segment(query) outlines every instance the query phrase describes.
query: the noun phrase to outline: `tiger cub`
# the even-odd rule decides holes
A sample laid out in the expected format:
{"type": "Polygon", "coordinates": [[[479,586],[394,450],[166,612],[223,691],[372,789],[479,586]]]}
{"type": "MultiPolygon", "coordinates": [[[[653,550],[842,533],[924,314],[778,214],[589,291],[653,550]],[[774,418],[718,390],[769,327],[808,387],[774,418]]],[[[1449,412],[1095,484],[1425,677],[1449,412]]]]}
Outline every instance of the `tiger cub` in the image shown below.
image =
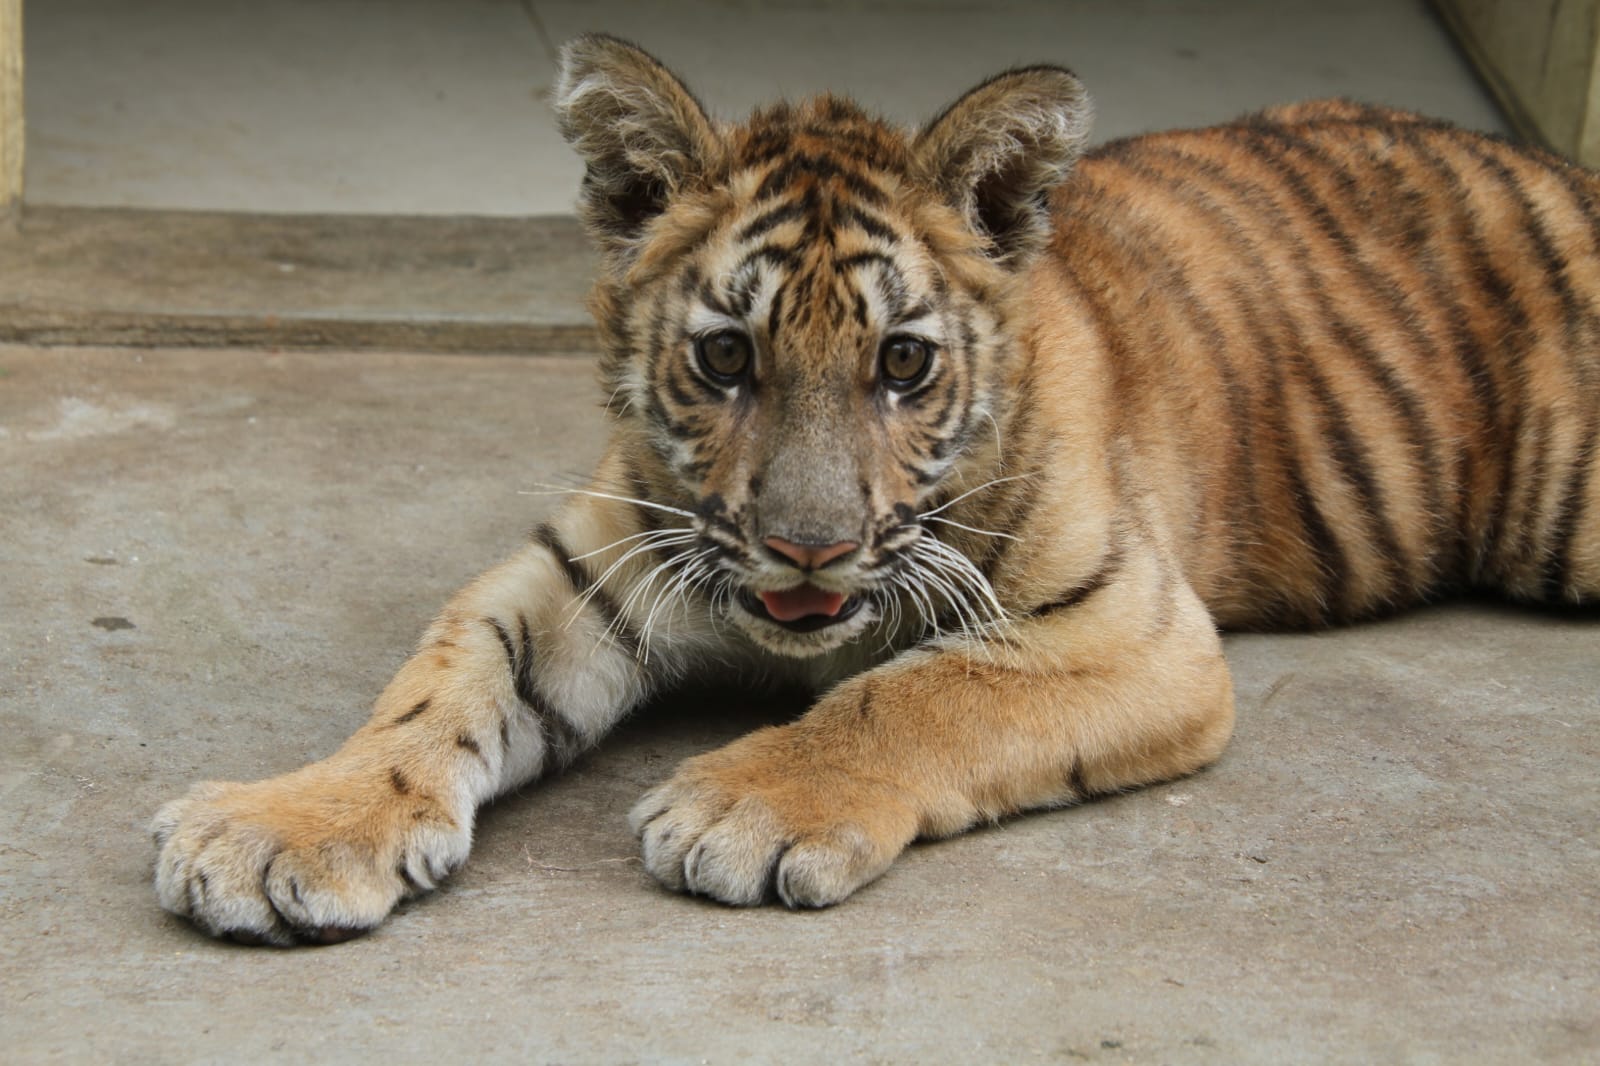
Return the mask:
{"type": "Polygon", "coordinates": [[[891,127],[836,96],[765,108],[737,126],[715,122],[675,77],[637,47],[591,35],[565,47],[555,101],[562,130],[586,162],[580,214],[604,254],[593,296],[612,437],[594,478],[514,555],[450,601],[355,736],[328,759],[262,783],[202,783],[155,816],[159,902],[213,935],[273,944],[339,940],[377,925],[401,898],[430,890],[467,859],[477,806],[565,765],[668,685],[733,675],[802,679],[820,693],[808,714],[685,762],[631,811],[646,869],[665,887],[737,904],[833,905],[883,873],[910,841],[1191,773],[1218,758],[1231,733],[1234,699],[1217,629],[1342,623],[1471,588],[1556,604],[1600,599],[1600,183],[1557,158],[1411,115],[1335,101],[1269,111],[1218,128],[1138,137],[1084,152],[1091,103],[1072,74],[1050,66],[1012,70],[976,87],[918,131],[891,127]]]}

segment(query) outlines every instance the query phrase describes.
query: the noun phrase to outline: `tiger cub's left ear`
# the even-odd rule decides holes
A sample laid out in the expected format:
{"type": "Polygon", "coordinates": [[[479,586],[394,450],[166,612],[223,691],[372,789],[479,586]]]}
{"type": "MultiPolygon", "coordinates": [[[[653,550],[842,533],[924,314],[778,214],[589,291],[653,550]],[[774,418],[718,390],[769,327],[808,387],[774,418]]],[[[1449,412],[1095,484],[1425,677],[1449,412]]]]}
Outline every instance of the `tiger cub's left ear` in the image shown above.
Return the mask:
{"type": "Polygon", "coordinates": [[[1086,91],[1074,75],[1061,68],[1042,66],[1008,71],[970,90],[925,127],[913,144],[918,179],[964,215],[969,225],[989,242],[997,259],[1013,269],[1027,261],[1049,235],[1048,193],[1066,178],[1085,145],[1092,118],[1092,106],[1086,91]]]}

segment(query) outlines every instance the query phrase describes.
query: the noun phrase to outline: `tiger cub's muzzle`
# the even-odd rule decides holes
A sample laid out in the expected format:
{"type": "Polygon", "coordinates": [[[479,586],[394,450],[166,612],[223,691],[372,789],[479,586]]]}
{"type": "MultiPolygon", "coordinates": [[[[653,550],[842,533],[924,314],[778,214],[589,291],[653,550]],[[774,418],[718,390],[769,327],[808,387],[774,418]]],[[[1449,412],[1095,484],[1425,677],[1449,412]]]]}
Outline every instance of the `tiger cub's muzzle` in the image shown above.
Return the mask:
{"type": "Polygon", "coordinates": [[[707,522],[705,536],[710,543],[722,545],[721,566],[731,577],[732,619],[761,642],[790,653],[814,653],[848,641],[881,616],[887,578],[899,564],[895,553],[917,537],[918,531],[904,522],[909,509],[897,508],[893,514],[862,524],[871,527],[850,539],[744,530],[728,520],[707,522]],[[734,533],[739,537],[737,549],[731,542],[734,533]]]}

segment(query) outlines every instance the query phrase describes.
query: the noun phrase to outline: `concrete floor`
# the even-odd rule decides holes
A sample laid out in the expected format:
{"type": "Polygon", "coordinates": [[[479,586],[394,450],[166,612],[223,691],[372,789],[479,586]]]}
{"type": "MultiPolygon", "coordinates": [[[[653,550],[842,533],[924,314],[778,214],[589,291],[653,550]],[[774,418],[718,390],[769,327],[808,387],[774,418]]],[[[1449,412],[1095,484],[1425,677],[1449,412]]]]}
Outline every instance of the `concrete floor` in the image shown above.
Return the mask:
{"type": "Polygon", "coordinates": [[[841,88],[902,121],[924,120],[972,84],[1009,65],[1046,61],[1074,67],[1097,99],[1099,139],[1150,129],[1215,122],[1276,102],[1339,94],[1417,109],[1476,128],[1502,130],[1503,122],[1422,0],[876,0],[869,4],[831,0],[328,0],[27,0],[28,199],[35,204],[294,212],[352,212],[508,215],[569,213],[581,169],[559,137],[545,102],[559,42],[590,29],[633,38],[679,70],[717,113],[734,117],[775,96],[841,88]]]}
{"type": "Polygon", "coordinates": [[[834,911],[734,910],[664,894],[640,870],[624,812],[677,762],[785,710],[694,698],[651,710],[562,778],[488,811],[473,861],[439,894],[408,906],[370,937],[332,948],[285,952],[214,944],[157,909],[149,886],[148,816],[196,778],[252,778],[289,769],[338,745],[450,590],[516,545],[547,504],[516,490],[583,470],[601,443],[585,359],[39,349],[0,351],[0,1043],[9,1062],[311,1061],[720,1062],[753,1061],[1267,1063],[1593,1062],[1600,1053],[1599,631],[1596,618],[1456,605],[1330,634],[1232,637],[1240,707],[1238,736],[1218,767],[1190,780],[914,849],[882,880],[834,911]]]}
{"type": "MultiPolygon", "coordinates": [[[[149,884],[148,816],[195,779],[267,776],[328,752],[348,733],[446,595],[519,542],[547,505],[516,490],[583,471],[601,444],[587,359],[0,347],[0,1046],[7,1061],[1016,1062],[1592,1062],[1600,1059],[1600,655],[1598,619],[1459,604],[1330,634],[1230,638],[1241,712],[1236,740],[1219,766],[1193,779],[911,850],[884,879],[832,912],[735,911],[663,894],[641,872],[623,814],[679,760],[792,709],[693,696],[652,709],[559,780],[499,804],[484,817],[473,861],[438,895],[410,905],[370,937],[332,948],[283,953],[216,945],[158,911],[149,884]]],[[[1053,58],[1079,68],[1101,101],[1101,135],[1219,118],[1273,101],[1337,92],[1420,108],[1487,129],[1500,122],[1420,3],[1290,0],[964,4],[959,2],[595,4],[427,1],[29,0],[29,203],[256,210],[514,214],[566,210],[577,171],[540,104],[553,43],[585,27],[630,34],[680,67],[724,114],[782,92],[842,85],[905,119],[925,114],[987,72],[1017,61],[1053,58]]]]}

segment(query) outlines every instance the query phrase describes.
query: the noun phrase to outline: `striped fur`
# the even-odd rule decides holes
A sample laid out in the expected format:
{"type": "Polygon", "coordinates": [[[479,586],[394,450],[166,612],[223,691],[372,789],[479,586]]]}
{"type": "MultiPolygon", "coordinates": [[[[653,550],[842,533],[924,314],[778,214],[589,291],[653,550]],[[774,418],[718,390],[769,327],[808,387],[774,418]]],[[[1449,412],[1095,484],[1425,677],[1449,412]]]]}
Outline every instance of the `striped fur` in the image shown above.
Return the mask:
{"type": "Polygon", "coordinates": [[[379,701],[371,722],[329,759],[264,783],[200,785],[156,816],[160,901],[212,933],[254,942],[330,941],[372,927],[402,898],[429,889],[465,859],[478,804],[564,766],[662,687],[699,677],[805,680],[820,694],[806,716],[687,762],[632,811],[647,870],[665,886],[737,903],[833,904],[880,874],[911,840],[1193,772],[1221,754],[1234,713],[1217,627],[1303,627],[1355,620],[1469,589],[1540,603],[1593,603],[1600,594],[1600,183],[1558,159],[1413,115],[1337,101],[1274,109],[1219,128],[1136,137],[1083,153],[1090,105],[1067,71],[1025,67],[983,83],[917,132],[892,128],[837,96],[763,109],[738,126],[717,124],[669,71],[622,41],[588,36],[567,47],[556,102],[563,130],[588,164],[579,206],[604,255],[592,302],[607,351],[600,367],[614,439],[593,481],[536,531],[525,549],[454,599],[379,701]]]}

